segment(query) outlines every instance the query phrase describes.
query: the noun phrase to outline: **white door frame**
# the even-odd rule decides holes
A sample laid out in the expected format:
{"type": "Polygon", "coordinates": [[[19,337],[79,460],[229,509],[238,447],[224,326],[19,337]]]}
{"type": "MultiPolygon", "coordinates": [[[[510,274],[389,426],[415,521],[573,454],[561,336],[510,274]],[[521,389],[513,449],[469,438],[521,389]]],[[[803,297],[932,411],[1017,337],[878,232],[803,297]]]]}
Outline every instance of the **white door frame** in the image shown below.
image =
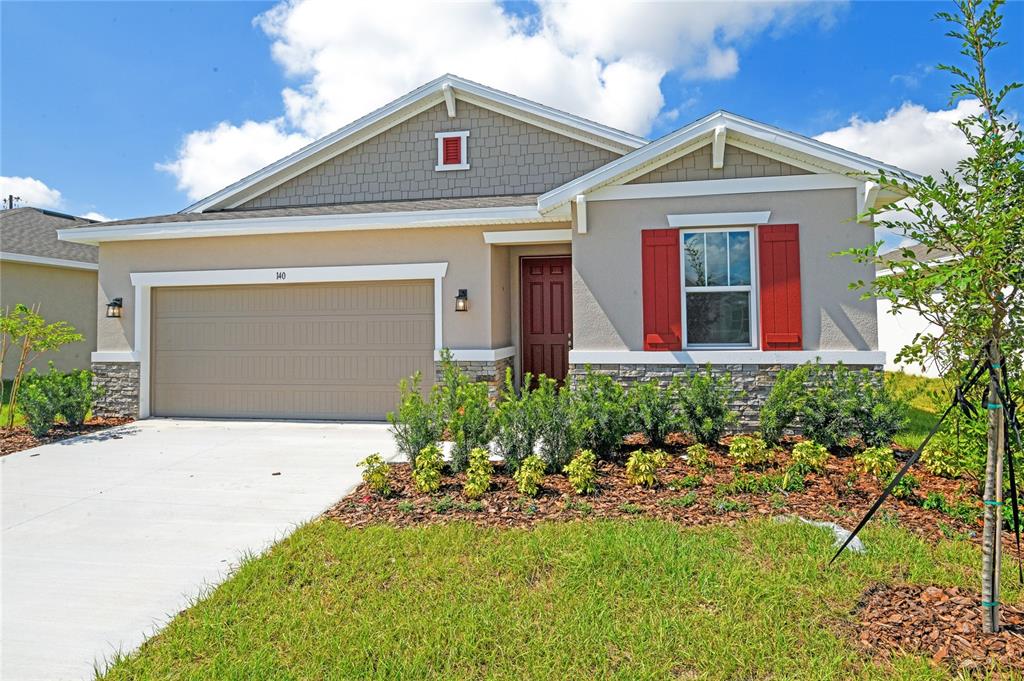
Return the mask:
{"type": "Polygon", "coordinates": [[[132,272],[130,277],[134,290],[134,355],[139,363],[139,416],[144,419],[150,416],[151,295],[153,287],[207,286],[224,285],[283,285],[301,283],[419,280],[434,280],[434,349],[436,354],[443,348],[442,317],[442,281],[448,266],[447,262],[374,265],[357,265],[343,266],[181,271],[171,272],[132,272]]]}

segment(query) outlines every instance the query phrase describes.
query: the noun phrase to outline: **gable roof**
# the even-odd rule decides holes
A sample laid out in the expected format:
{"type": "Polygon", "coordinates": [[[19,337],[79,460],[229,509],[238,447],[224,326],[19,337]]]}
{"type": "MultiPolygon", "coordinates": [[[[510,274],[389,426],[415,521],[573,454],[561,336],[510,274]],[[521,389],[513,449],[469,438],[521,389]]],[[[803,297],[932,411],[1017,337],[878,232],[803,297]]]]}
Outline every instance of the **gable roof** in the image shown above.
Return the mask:
{"type": "Polygon", "coordinates": [[[97,247],[58,240],[58,229],[91,225],[96,221],[52,211],[30,207],[23,207],[0,211],[0,259],[34,264],[95,269],[98,262],[98,251],[97,247]]]}
{"type": "Polygon", "coordinates": [[[721,143],[735,146],[775,158],[816,173],[867,175],[883,170],[888,174],[917,178],[911,172],[829,144],[725,111],[719,110],[542,195],[538,199],[538,209],[547,212],[567,203],[575,197],[612,184],[620,184],[645,173],[678,157],[721,139],[721,143]]]}
{"type": "Polygon", "coordinates": [[[411,117],[442,102],[454,107],[456,100],[462,100],[622,155],[649,143],[646,139],[620,130],[452,75],[447,73],[326,136],[185,208],[181,213],[195,213],[235,207],[246,201],[411,117]]]}

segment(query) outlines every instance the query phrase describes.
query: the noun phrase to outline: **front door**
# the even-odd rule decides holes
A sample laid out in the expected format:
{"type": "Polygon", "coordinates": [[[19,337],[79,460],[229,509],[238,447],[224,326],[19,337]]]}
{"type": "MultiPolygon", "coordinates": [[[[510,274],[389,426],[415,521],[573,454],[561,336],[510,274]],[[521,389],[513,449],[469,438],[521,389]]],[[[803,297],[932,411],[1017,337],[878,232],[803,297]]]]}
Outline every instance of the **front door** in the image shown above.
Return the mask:
{"type": "Polygon", "coordinates": [[[572,321],[571,258],[566,256],[521,259],[521,332],[522,370],[536,375],[543,374],[563,382],[568,373],[568,354],[571,344],[572,321]]]}

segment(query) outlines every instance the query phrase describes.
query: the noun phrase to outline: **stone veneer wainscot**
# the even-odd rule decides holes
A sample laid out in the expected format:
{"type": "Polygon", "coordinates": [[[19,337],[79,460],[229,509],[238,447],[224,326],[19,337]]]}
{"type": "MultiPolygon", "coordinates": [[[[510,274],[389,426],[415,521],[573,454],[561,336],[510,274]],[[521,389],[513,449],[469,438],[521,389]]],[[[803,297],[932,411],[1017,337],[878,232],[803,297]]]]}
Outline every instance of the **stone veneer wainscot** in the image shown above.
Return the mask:
{"type": "MultiPolygon", "coordinates": [[[[514,363],[512,356],[496,360],[476,361],[453,361],[473,382],[484,382],[488,384],[490,399],[497,399],[504,384],[507,369],[513,369],[514,363]]],[[[435,362],[435,381],[440,382],[443,366],[441,362],[435,362]]]]}
{"type": "Polygon", "coordinates": [[[92,362],[93,385],[103,389],[103,394],[96,399],[93,406],[93,415],[97,417],[128,417],[137,418],[139,414],[140,382],[140,366],[138,362],[92,362]]]}

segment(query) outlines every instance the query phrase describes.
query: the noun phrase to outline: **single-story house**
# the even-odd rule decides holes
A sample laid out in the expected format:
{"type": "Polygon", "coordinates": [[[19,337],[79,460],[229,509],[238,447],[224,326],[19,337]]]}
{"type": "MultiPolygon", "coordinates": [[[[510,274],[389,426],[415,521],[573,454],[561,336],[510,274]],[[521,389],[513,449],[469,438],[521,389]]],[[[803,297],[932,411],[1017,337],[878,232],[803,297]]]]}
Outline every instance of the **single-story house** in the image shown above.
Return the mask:
{"type": "Polygon", "coordinates": [[[174,214],[62,230],[61,239],[100,246],[98,344],[93,371],[110,389],[101,411],[166,416],[380,419],[395,405],[398,379],[420,371],[430,385],[443,349],[472,374],[497,385],[507,369],[566,378],[589,366],[624,379],[662,377],[708,363],[733,373],[756,403],[780,366],[815,360],[881,368],[875,303],[848,289],[850,281],[871,279],[873,268],[832,253],[872,243],[872,224],[855,219],[863,210],[900,197],[864,178],[874,171],[905,172],[872,159],[721,110],[653,141],[447,74],[174,214]]]}
{"type": "MultiPolygon", "coordinates": [[[[96,246],[57,240],[57,230],[93,225],[96,221],[30,206],[0,211],[0,310],[12,310],[19,303],[38,307],[40,314],[49,322],[66,321],[85,337],[85,341],[67,345],[58,351],[45,353],[29,366],[45,371],[50,360],[62,371],[90,367],[91,355],[96,348],[96,297],[98,273],[98,250],[96,246]]],[[[2,379],[12,379],[17,365],[19,348],[13,348],[8,351],[2,379]]]]}

